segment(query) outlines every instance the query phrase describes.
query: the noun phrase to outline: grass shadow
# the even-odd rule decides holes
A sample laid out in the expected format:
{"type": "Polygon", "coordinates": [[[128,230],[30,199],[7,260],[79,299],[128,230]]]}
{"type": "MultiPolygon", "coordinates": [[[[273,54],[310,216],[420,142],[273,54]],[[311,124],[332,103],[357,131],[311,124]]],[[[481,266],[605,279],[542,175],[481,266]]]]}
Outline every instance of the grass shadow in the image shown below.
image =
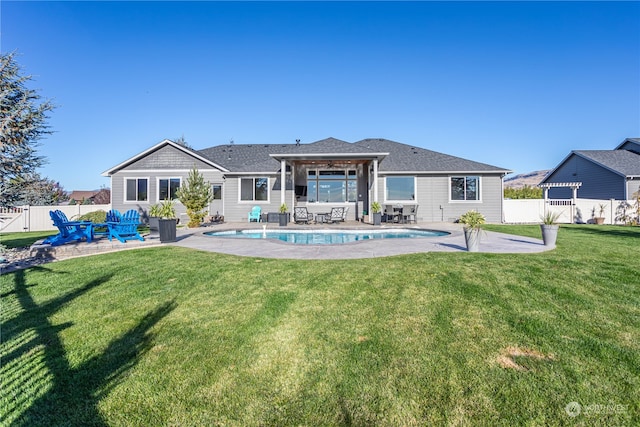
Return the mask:
{"type": "Polygon", "coordinates": [[[3,323],[2,350],[2,383],[0,401],[12,404],[0,411],[0,422],[7,425],[25,426],[86,425],[102,426],[107,424],[98,410],[98,403],[150,347],[153,337],[149,331],[159,321],[171,312],[177,305],[174,301],[166,302],[148,313],[132,328],[110,342],[106,349],[100,354],[75,367],[71,366],[66,356],[66,350],[58,332],[74,325],[71,321],[61,325],[53,325],[49,319],[68,303],[111,279],[111,275],[102,276],[77,289],[38,305],[29,292],[26,277],[29,270],[20,270],[14,273],[14,290],[17,315],[3,323]]]}

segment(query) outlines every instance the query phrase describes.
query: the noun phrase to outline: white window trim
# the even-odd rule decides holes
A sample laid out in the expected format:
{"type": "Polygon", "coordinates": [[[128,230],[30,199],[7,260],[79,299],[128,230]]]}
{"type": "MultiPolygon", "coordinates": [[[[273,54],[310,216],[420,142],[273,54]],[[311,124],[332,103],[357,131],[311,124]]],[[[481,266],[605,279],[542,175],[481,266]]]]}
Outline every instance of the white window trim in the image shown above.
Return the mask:
{"type": "Polygon", "coordinates": [[[222,201],[223,199],[224,201],[224,185],[221,183],[213,182],[215,183],[210,183],[211,185],[212,191],[213,193],[213,187],[215,186],[219,186],[220,188],[220,199],[212,199],[212,203],[218,200],[222,201]]]}
{"type": "MultiPolygon", "coordinates": [[[[123,189],[124,187],[123,196],[123,204],[134,204],[147,203],[151,203],[150,198],[150,177],[136,177],[131,176],[123,178],[123,189]],[[147,201],[141,200],[127,200],[127,181],[133,179],[137,180],[146,179],[147,181],[147,201]]],[[[137,192],[137,182],[136,184],[136,194],[137,192]]]]}
{"type": "Polygon", "coordinates": [[[395,175],[391,176],[384,176],[383,183],[383,198],[384,202],[382,203],[387,205],[392,204],[418,204],[417,191],[417,177],[414,175],[395,175]],[[390,177],[394,178],[399,177],[413,177],[414,181],[414,199],[410,200],[403,200],[387,199],[387,178],[390,177]]]}
{"type": "MultiPolygon", "coordinates": [[[[270,204],[271,192],[271,178],[267,176],[242,176],[238,178],[238,188],[237,199],[239,204],[253,204],[251,205],[260,204],[270,204]],[[267,180],[267,200],[241,200],[242,192],[242,185],[241,183],[242,179],[260,179],[265,177],[267,180]]],[[[254,182],[254,192],[255,190],[255,180],[254,182]]],[[[254,195],[255,198],[255,192],[254,195]]]]}
{"type": "MultiPolygon", "coordinates": [[[[306,183],[308,188],[309,176],[309,171],[316,171],[316,175],[315,182],[321,181],[320,176],[320,172],[323,171],[344,170],[345,174],[345,179],[341,180],[337,179],[334,181],[343,181],[347,187],[346,189],[348,197],[348,181],[356,181],[356,189],[359,183],[358,169],[353,167],[347,168],[339,168],[335,169],[319,168],[307,168],[305,184],[306,183]],[[355,172],[355,179],[349,179],[349,171],[355,172]]],[[[346,200],[342,202],[328,202],[317,200],[314,202],[310,202],[308,201],[304,203],[311,204],[338,205],[346,205],[358,202],[356,194],[356,201],[350,201],[346,200]]],[[[328,181],[333,181],[330,179],[325,179],[328,181]]]]}
{"type": "Polygon", "coordinates": [[[483,203],[482,194],[483,194],[482,189],[482,175],[452,175],[448,177],[448,189],[447,187],[449,203],[459,203],[463,204],[478,203],[483,203]],[[461,178],[461,177],[465,178],[470,177],[478,177],[478,190],[479,198],[474,200],[453,200],[451,197],[451,179],[454,178],[461,178]]]}
{"type": "MultiPolygon", "coordinates": [[[[156,202],[161,202],[160,198],[160,180],[164,180],[179,179],[180,183],[179,187],[182,187],[183,177],[179,176],[159,176],[157,177],[156,178],[156,199],[155,197],[156,202]]],[[[178,198],[173,200],[178,201],[178,198]]]]}

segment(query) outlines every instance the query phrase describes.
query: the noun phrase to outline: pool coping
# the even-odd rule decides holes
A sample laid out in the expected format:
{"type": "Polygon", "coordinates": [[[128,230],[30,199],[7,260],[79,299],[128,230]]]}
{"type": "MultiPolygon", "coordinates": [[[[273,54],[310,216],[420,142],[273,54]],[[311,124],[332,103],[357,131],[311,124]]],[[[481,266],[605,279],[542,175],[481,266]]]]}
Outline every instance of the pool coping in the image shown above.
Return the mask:
{"type": "MultiPolygon", "coordinates": [[[[249,229],[262,230],[263,224],[227,223],[203,228],[178,230],[177,242],[170,244],[194,249],[240,256],[286,259],[356,259],[384,257],[398,255],[431,252],[467,252],[461,225],[448,223],[423,223],[415,225],[388,225],[376,226],[375,229],[414,229],[444,231],[451,233],[445,236],[419,237],[404,239],[377,239],[335,244],[296,244],[274,239],[239,239],[211,236],[204,234],[213,231],[226,231],[234,229],[249,229]]],[[[482,231],[479,253],[537,253],[550,250],[555,247],[544,246],[542,240],[527,237],[488,231],[482,231]]],[[[371,230],[375,226],[351,222],[337,225],[297,225],[291,224],[286,227],[281,227],[277,224],[267,224],[267,229],[284,231],[288,229],[329,230],[371,230]]]]}

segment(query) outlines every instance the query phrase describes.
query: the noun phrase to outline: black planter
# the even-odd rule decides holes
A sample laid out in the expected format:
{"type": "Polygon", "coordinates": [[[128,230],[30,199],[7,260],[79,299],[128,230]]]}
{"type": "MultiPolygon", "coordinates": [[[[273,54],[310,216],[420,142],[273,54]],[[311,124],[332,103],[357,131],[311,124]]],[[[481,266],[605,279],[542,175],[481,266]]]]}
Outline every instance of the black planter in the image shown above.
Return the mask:
{"type": "Polygon", "coordinates": [[[373,216],[373,225],[381,225],[381,215],[383,215],[379,212],[377,212],[372,214],[373,216]]]}
{"type": "Polygon", "coordinates": [[[280,213],[279,216],[279,225],[282,226],[287,226],[288,220],[288,214],[286,213],[280,213]]]}
{"type": "Polygon", "coordinates": [[[176,231],[177,219],[159,219],[158,222],[159,226],[159,230],[160,240],[162,243],[175,242],[176,240],[176,231]]]}
{"type": "Polygon", "coordinates": [[[150,231],[155,231],[156,233],[159,229],[159,218],[157,217],[149,217],[149,225],[150,231]]]}

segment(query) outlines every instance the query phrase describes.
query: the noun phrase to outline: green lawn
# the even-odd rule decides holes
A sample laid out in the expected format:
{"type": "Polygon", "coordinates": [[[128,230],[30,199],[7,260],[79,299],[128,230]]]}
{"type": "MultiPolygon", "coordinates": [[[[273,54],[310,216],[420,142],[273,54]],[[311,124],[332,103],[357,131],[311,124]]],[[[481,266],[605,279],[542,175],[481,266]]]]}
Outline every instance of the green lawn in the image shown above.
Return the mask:
{"type": "MultiPolygon", "coordinates": [[[[540,254],[514,255],[456,253],[429,253],[353,261],[292,261],[236,257],[172,247],[147,248],[53,263],[0,277],[2,335],[0,379],[0,425],[195,425],[390,425],[640,425],[640,229],[608,226],[562,226],[556,250],[540,254]],[[572,401],[581,404],[581,413],[571,418],[565,409],[572,401]]],[[[538,226],[487,226],[492,229],[540,237],[538,226]]]]}

